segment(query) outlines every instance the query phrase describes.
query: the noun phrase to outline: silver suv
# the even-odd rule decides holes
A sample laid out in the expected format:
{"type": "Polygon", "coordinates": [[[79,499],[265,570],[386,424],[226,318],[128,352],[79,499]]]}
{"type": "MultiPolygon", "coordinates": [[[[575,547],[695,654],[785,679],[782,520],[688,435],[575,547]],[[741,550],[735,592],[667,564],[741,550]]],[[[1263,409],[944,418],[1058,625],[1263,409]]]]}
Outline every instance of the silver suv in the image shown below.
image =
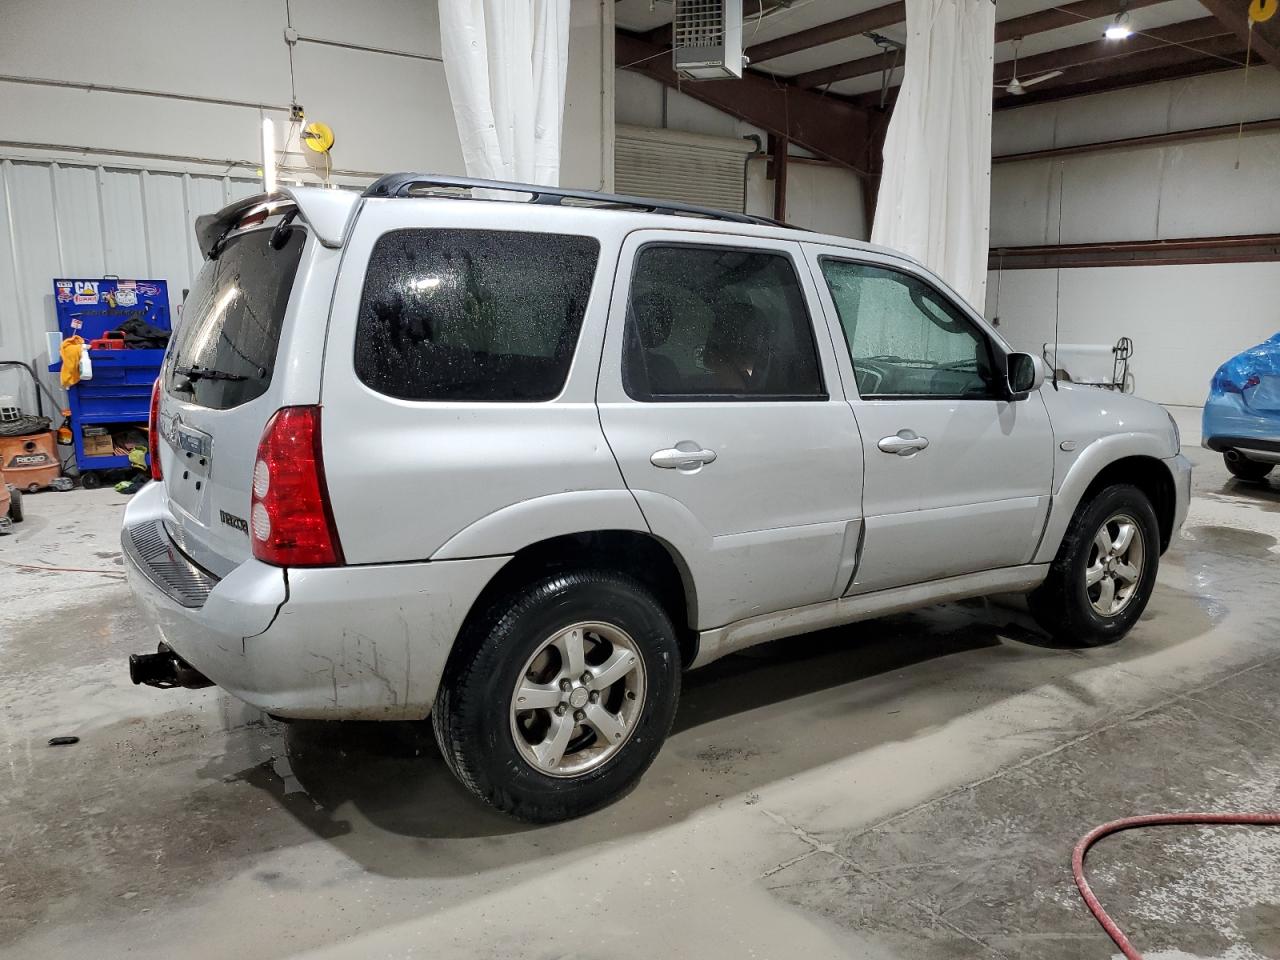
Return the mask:
{"type": "Polygon", "coordinates": [[[153,479],[129,504],[122,533],[132,585],[164,643],[130,662],[135,683],[195,686],[213,683],[278,718],[431,719],[447,764],[480,799],[522,819],[551,822],[591,811],[626,792],[654,759],[674,719],[682,672],[751,645],[919,606],[998,592],[1026,592],[1037,620],[1058,640],[1093,645],[1122,637],[1145,609],[1162,554],[1187,513],[1191,472],[1172,421],[1159,406],[1096,389],[1045,385],[1040,360],[1017,352],[921,264],[892,251],[740,216],[635,198],[407,174],[384,177],[363,193],[301,188],[239,201],[195,225],[206,262],[188,298],[153,397],[153,479]]]}

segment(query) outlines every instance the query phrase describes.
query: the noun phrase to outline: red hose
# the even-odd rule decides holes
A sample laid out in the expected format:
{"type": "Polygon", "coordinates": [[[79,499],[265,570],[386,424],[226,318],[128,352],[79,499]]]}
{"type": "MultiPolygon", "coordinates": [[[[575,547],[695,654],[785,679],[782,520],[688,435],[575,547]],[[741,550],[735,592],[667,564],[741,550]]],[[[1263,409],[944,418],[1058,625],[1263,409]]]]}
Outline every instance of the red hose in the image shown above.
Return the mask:
{"type": "Polygon", "coordinates": [[[128,575],[122,570],[109,570],[73,567],[52,566],[43,564],[32,564],[16,562],[0,559],[0,564],[16,568],[50,572],[79,573],[99,574],[109,576],[125,577],[128,575]]]}
{"type": "Polygon", "coordinates": [[[1142,956],[1102,907],[1085,878],[1084,871],[1084,858],[1090,847],[1102,838],[1114,833],[1135,828],[1160,825],[1280,825],[1280,812],[1264,813],[1180,813],[1143,815],[1116,820],[1096,827],[1079,840],[1073,851],[1072,868],[1076,885],[1090,911],[1128,960],[1144,960],[1142,956]]]}

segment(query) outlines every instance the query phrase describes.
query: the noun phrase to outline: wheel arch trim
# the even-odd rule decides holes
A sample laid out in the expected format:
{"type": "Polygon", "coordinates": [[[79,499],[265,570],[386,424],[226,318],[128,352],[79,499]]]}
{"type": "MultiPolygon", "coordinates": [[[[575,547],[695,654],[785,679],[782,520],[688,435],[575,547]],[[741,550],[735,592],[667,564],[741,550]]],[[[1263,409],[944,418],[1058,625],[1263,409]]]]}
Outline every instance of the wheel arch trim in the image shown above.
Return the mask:
{"type": "MultiPolygon", "coordinates": [[[[1107,469],[1124,460],[1135,459],[1146,460],[1168,474],[1171,486],[1174,480],[1166,462],[1169,453],[1160,439],[1149,434],[1133,432],[1111,435],[1100,438],[1083,449],[1075,459],[1053,497],[1045,528],[1038,547],[1032,559],[1032,563],[1048,563],[1054,559],[1073,516],[1079,508],[1085,495],[1093,484],[1107,469]]],[[[1152,504],[1158,513],[1160,504],[1152,504]]]]}
{"type": "Polygon", "coordinates": [[[607,530],[627,530],[648,534],[650,530],[633,497],[627,489],[561,492],[522,501],[493,512],[463,528],[435,551],[430,560],[464,559],[481,556],[513,555],[532,545],[561,536],[607,530]]]}

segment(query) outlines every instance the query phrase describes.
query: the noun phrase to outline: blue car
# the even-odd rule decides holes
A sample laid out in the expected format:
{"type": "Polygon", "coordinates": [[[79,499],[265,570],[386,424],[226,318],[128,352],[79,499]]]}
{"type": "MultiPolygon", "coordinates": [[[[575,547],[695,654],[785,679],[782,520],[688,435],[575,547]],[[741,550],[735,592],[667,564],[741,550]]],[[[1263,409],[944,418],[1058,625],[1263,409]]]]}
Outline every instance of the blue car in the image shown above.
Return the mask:
{"type": "Polygon", "coordinates": [[[1280,460],[1280,332],[1264,342],[1244,351],[1225,362],[1215,373],[1203,412],[1202,446],[1223,453],[1227,469],[1237,478],[1256,481],[1264,479],[1280,460]]]}

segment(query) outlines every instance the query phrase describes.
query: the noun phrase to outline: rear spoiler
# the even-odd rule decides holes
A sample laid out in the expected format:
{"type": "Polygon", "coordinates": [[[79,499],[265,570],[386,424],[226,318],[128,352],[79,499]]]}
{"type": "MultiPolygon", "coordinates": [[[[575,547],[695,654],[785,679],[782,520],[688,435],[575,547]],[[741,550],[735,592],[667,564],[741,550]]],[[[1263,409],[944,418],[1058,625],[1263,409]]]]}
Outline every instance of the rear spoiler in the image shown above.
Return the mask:
{"type": "Polygon", "coordinates": [[[233,202],[216,213],[202,215],[196,218],[194,226],[198,247],[206,260],[220,240],[227,234],[249,213],[264,207],[271,213],[296,209],[298,214],[324,246],[337,248],[342,245],[350,222],[361,197],[353,191],[308,187],[284,188],[273,194],[259,194],[233,202]]]}

